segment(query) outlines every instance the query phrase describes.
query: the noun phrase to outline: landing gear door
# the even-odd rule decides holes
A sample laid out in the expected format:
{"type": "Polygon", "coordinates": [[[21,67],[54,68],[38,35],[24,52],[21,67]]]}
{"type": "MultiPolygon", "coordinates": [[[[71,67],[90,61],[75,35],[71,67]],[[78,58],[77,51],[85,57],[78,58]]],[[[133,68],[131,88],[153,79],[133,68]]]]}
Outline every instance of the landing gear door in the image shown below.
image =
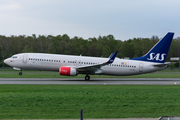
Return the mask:
{"type": "Polygon", "coordinates": [[[139,72],[143,72],[143,63],[140,63],[139,66],[139,72]]]}
{"type": "Polygon", "coordinates": [[[24,54],[23,57],[23,63],[27,63],[27,54],[24,54]]]}

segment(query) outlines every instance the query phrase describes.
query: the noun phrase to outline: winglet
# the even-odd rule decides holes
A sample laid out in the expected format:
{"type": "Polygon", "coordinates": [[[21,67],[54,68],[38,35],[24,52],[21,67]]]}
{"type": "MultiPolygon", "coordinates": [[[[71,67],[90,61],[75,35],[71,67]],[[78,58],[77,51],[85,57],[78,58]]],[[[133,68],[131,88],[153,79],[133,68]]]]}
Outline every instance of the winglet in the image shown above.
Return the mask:
{"type": "Polygon", "coordinates": [[[110,58],[115,54],[113,53],[108,57],[110,58]]]}
{"type": "Polygon", "coordinates": [[[115,58],[117,54],[117,50],[116,52],[111,54],[109,58],[111,58],[105,63],[113,63],[115,58]]]}

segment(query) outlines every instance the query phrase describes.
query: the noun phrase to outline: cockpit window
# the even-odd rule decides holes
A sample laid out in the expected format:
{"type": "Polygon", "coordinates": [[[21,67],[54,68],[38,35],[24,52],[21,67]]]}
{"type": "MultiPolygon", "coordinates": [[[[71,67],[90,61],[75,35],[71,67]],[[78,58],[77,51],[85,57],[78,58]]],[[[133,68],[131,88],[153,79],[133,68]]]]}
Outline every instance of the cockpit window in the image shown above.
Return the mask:
{"type": "Polygon", "coordinates": [[[17,58],[17,56],[13,56],[10,58],[15,58],[13,59],[17,58]]]}

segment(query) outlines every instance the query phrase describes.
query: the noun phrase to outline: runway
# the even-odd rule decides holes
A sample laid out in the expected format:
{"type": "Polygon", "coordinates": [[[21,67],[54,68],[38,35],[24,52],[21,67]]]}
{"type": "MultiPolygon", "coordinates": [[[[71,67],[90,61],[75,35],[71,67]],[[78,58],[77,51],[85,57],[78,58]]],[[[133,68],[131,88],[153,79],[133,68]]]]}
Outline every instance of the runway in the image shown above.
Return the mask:
{"type": "Polygon", "coordinates": [[[59,78],[0,78],[0,84],[26,84],[43,85],[57,85],[55,84],[64,85],[180,85],[180,79],[178,78],[91,78],[91,80],[87,81],[84,80],[84,78],[63,78],[65,79],[59,78]]]}

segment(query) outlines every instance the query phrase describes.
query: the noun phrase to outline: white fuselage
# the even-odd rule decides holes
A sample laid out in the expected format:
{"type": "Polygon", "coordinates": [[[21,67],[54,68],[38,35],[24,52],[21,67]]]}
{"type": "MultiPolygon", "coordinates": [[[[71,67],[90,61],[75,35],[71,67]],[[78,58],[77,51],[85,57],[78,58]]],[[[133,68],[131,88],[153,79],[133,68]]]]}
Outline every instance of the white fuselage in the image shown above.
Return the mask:
{"type": "MultiPolygon", "coordinates": [[[[101,64],[109,60],[107,59],[109,58],[91,57],[80,56],[66,55],[51,54],[37,53],[20,53],[22,54],[17,54],[12,57],[5,60],[4,62],[9,65],[15,68],[24,69],[34,70],[47,71],[59,71],[60,67],[69,67],[76,68],[86,66],[90,66],[98,64],[101,64]]],[[[115,58],[114,62],[112,63],[101,67],[100,70],[102,72],[96,72],[93,74],[110,75],[122,76],[129,75],[133,75],[147,73],[153,72],[165,69],[165,67],[155,66],[153,66],[157,63],[151,62],[147,62],[134,60],[130,60],[115,58]]],[[[79,74],[86,74],[86,73],[79,71],[79,74]]],[[[92,73],[87,73],[90,74],[92,73]]]]}

